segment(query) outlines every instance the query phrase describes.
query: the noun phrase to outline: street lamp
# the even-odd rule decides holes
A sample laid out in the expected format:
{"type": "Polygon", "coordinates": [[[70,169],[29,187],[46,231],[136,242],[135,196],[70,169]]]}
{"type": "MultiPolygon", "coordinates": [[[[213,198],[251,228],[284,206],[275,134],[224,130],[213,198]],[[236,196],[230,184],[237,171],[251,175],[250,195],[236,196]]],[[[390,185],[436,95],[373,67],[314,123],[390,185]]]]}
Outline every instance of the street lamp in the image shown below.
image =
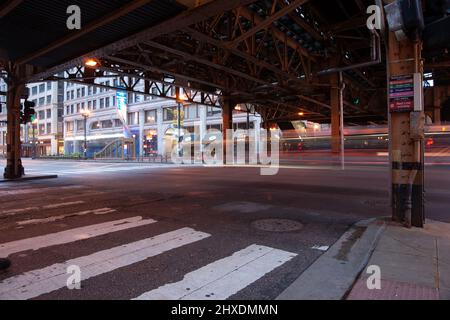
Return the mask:
{"type": "Polygon", "coordinates": [[[35,132],[35,128],[38,122],[38,120],[36,117],[32,122],[32,134],[33,148],[32,152],[33,154],[32,158],[35,159],[36,157],[36,143],[35,132]]]}
{"type": "Polygon", "coordinates": [[[89,109],[82,109],[81,112],[82,117],[83,115],[84,121],[84,159],[87,159],[87,120],[89,117],[91,113],[89,109]]]}

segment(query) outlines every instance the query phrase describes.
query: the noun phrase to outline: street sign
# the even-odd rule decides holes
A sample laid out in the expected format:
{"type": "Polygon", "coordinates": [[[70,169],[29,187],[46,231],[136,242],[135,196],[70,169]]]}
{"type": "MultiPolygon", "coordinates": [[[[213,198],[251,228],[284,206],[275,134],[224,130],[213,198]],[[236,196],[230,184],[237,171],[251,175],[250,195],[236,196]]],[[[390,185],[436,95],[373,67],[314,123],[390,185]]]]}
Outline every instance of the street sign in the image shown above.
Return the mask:
{"type": "Polygon", "coordinates": [[[389,83],[389,108],[390,112],[409,112],[414,110],[414,74],[409,74],[411,75],[393,76],[391,77],[389,83]]]}

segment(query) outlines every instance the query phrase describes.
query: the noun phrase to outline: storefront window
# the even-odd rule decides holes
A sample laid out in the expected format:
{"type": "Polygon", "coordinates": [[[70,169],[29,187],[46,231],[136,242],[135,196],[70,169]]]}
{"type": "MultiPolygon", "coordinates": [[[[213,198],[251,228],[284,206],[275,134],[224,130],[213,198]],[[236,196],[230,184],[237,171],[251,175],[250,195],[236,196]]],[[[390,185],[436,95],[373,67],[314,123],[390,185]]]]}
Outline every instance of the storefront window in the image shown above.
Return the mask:
{"type": "Polygon", "coordinates": [[[158,140],[157,131],[155,130],[148,130],[144,131],[144,138],[145,138],[143,142],[144,143],[143,147],[145,156],[149,156],[156,155],[158,152],[158,140]]]}

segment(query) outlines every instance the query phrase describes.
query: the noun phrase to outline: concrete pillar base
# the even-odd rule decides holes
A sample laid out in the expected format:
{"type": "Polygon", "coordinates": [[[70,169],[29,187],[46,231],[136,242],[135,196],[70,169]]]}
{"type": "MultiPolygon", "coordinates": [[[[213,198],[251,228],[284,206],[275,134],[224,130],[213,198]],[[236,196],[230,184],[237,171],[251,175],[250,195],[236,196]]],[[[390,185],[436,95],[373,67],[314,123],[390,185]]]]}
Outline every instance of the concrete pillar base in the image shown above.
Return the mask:
{"type": "Polygon", "coordinates": [[[23,166],[21,164],[18,166],[18,170],[16,174],[15,169],[13,166],[9,165],[6,166],[4,170],[4,178],[7,179],[16,179],[20,178],[25,174],[24,171],[25,171],[23,166]]]}

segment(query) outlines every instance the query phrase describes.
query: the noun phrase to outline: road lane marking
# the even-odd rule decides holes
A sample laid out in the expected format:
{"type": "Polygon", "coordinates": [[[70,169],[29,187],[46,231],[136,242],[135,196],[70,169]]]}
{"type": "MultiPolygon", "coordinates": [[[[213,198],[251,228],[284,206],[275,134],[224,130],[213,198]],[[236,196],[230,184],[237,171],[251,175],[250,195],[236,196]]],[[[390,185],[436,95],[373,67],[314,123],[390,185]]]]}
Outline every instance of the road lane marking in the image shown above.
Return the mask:
{"type": "Polygon", "coordinates": [[[137,263],[171,250],[186,245],[202,240],[210,236],[210,234],[199,232],[190,228],[184,228],[159,235],[139,241],[97,252],[90,255],[69,260],[63,263],[59,263],[37,270],[32,271],[0,281],[0,300],[16,299],[21,300],[30,299],[66,287],[68,277],[67,268],[72,265],[80,266],[81,271],[82,281],[113,271],[117,269],[137,263]]]}
{"type": "Polygon", "coordinates": [[[43,193],[51,191],[55,191],[66,190],[76,189],[85,188],[85,186],[77,185],[73,185],[75,186],[64,186],[52,187],[40,188],[20,189],[8,190],[6,191],[0,190],[0,196],[7,195],[23,195],[37,193],[43,193]]]}
{"type": "Polygon", "coordinates": [[[82,216],[91,214],[96,215],[105,215],[111,213],[117,212],[117,210],[109,208],[101,208],[99,209],[82,211],[80,212],[66,214],[44,218],[38,219],[31,219],[17,222],[16,224],[20,226],[30,225],[37,224],[42,224],[59,221],[69,217],[82,216]]]}
{"type": "Polygon", "coordinates": [[[0,216],[11,216],[28,212],[33,211],[37,211],[45,209],[53,209],[82,204],[86,203],[83,201],[73,201],[71,202],[67,202],[48,205],[42,206],[30,207],[18,209],[15,209],[0,211],[0,216]]]}
{"type": "Polygon", "coordinates": [[[150,219],[143,220],[141,216],[102,223],[68,230],[36,237],[24,239],[2,244],[0,244],[0,257],[7,257],[14,253],[30,250],[37,250],[42,248],[74,242],[79,240],[83,240],[119,231],[142,226],[158,222],[156,220],[150,219]]]}
{"type": "Polygon", "coordinates": [[[137,300],[224,300],[235,294],[273,270],[287,262],[296,256],[296,254],[264,246],[256,245],[251,245],[245,249],[241,250],[226,258],[219,260],[190,273],[186,274],[182,281],[165,285],[157,289],[147,292],[136,298],[137,300]]]}

